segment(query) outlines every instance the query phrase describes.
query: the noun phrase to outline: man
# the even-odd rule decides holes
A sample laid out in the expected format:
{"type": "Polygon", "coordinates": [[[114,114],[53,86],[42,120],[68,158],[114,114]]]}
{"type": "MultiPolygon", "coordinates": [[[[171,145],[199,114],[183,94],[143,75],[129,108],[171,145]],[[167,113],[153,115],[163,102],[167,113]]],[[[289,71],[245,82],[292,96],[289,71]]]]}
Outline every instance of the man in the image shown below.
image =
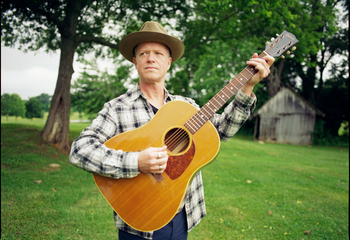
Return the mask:
{"type": "MultiPolygon", "coordinates": [[[[124,37],[120,43],[120,52],[128,60],[133,62],[139,75],[139,84],[125,94],[107,103],[90,126],[85,129],[73,143],[69,161],[74,165],[87,171],[112,178],[131,178],[137,176],[140,172],[147,173],[163,173],[167,166],[168,156],[166,147],[152,147],[136,152],[125,152],[121,149],[117,150],[107,148],[104,144],[107,140],[118,134],[143,126],[152,119],[157,110],[170,101],[179,100],[188,102],[198,108],[197,104],[191,99],[169,94],[164,87],[165,76],[172,63],[180,58],[184,51],[184,44],[178,39],[169,35],[161,25],[155,22],[146,22],[140,30],[124,37]]],[[[114,212],[114,218],[119,231],[119,239],[187,239],[187,233],[193,229],[206,214],[202,179],[200,171],[194,178],[187,190],[185,196],[177,214],[169,224],[159,230],[152,232],[141,232],[129,226],[114,212]]],[[[267,56],[261,60],[256,53],[246,64],[253,66],[258,71],[249,82],[244,85],[237,93],[234,100],[226,107],[224,113],[215,115],[211,120],[218,132],[221,140],[229,140],[250,115],[255,107],[256,97],[252,91],[255,85],[269,74],[274,58],[267,56]]]]}

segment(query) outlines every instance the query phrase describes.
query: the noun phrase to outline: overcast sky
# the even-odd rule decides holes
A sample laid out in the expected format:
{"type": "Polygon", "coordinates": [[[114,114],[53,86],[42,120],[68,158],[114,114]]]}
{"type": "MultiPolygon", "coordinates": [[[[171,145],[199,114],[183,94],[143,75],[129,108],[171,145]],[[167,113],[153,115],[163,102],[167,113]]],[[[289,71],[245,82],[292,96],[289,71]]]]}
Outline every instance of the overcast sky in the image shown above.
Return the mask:
{"type": "MultiPolygon", "coordinates": [[[[46,53],[42,50],[35,52],[29,52],[25,53],[14,48],[5,47],[1,46],[1,95],[8,92],[9,94],[16,93],[24,100],[28,100],[29,97],[34,97],[44,93],[51,95],[53,96],[57,79],[59,63],[59,50],[55,53],[46,53]]],[[[82,72],[83,65],[75,61],[74,61],[73,65],[75,72],[72,77],[72,79],[77,79],[80,72],[82,72]]],[[[113,68],[112,63],[106,61],[104,62],[100,60],[99,62],[99,69],[113,68]]]]}

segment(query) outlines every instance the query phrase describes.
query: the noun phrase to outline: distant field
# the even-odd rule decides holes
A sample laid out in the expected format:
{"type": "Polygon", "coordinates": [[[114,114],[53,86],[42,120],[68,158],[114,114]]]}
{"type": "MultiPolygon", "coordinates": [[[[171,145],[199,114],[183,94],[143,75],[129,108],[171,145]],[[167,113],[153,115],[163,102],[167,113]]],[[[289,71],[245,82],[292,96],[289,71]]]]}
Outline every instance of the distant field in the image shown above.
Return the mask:
{"type": "MultiPolygon", "coordinates": [[[[189,240],[218,239],[334,239],[349,239],[348,231],[349,225],[348,213],[349,209],[349,148],[299,146],[259,143],[235,136],[231,141],[222,143],[220,153],[215,161],[202,169],[206,198],[207,215],[195,229],[189,233],[189,240]]],[[[68,156],[62,154],[50,145],[41,141],[40,134],[43,124],[3,124],[2,118],[1,131],[1,239],[118,239],[111,208],[96,187],[91,174],[72,166],[68,160],[68,156]],[[60,164],[59,168],[49,167],[53,163],[60,164]]],[[[71,139],[75,139],[88,123],[70,123],[71,139]]]]}
{"type": "MultiPolygon", "coordinates": [[[[32,120],[30,119],[19,117],[16,118],[15,116],[11,116],[7,117],[2,115],[1,118],[1,123],[19,123],[21,124],[26,123],[30,123],[32,122],[37,123],[41,123],[45,124],[46,120],[48,116],[48,112],[45,112],[43,118],[33,118],[32,120]]],[[[78,112],[74,112],[74,113],[70,115],[70,120],[87,120],[87,117],[82,112],[82,118],[79,117],[79,113],[78,112]]]]}

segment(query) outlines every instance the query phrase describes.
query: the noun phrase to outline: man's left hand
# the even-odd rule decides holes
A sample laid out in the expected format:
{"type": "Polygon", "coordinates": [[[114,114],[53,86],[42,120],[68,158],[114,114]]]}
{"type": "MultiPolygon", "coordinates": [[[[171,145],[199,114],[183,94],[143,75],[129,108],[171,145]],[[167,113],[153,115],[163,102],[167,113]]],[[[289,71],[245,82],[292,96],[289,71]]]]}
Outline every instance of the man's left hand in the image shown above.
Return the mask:
{"type": "Polygon", "coordinates": [[[249,96],[251,96],[252,91],[255,85],[268,76],[270,72],[270,68],[273,63],[274,63],[275,59],[271,56],[268,55],[262,58],[259,58],[257,53],[254,53],[252,57],[248,62],[247,60],[247,64],[254,67],[258,72],[242,87],[242,91],[249,96]]]}

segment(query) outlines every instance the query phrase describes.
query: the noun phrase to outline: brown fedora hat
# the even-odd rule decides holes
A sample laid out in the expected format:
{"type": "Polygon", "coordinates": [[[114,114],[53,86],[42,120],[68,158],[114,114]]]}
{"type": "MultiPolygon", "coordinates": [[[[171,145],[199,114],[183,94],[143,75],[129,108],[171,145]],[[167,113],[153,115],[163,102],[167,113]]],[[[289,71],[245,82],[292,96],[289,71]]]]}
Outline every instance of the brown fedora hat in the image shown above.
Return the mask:
{"type": "Polygon", "coordinates": [[[133,53],[134,49],[138,44],[146,42],[156,42],[161,43],[165,45],[169,48],[171,52],[172,62],[174,62],[179,59],[182,55],[184,51],[184,45],[182,41],[175,37],[169,35],[163,27],[159,23],[151,21],[146,21],[143,25],[139,31],[129,34],[122,39],[119,44],[119,51],[125,58],[131,62],[133,62],[133,53]]]}

